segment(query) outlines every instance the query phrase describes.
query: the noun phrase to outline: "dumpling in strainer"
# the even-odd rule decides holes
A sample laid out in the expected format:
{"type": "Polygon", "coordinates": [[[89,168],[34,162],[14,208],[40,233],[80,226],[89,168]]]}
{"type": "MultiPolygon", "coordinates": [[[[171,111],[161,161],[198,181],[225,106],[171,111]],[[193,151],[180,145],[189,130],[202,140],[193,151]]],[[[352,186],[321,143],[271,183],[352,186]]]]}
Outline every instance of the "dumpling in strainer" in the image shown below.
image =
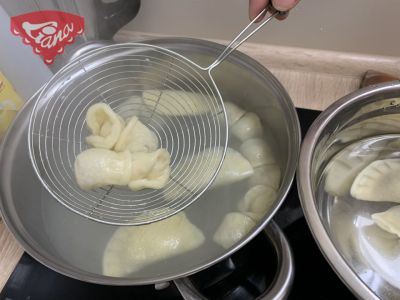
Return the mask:
{"type": "Polygon", "coordinates": [[[117,152],[128,150],[131,152],[148,152],[155,151],[158,147],[158,140],[156,134],[146,126],[135,116],[130,119],[128,123],[121,133],[119,138],[114,148],[117,152]]]}
{"type": "Polygon", "coordinates": [[[122,118],[111,109],[107,104],[103,103],[98,103],[91,106],[88,110],[86,116],[86,123],[92,135],[86,137],[86,142],[90,145],[94,147],[99,148],[109,149],[113,148],[119,138],[124,126],[124,122],[122,118]]]}
{"type": "Polygon", "coordinates": [[[112,150],[92,148],[93,149],[88,149],[80,153],[76,158],[74,165],[75,176],[78,184],[83,190],[89,190],[109,185],[121,185],[119,186],[127,185],[131,179],[131,169],[132,171],[131,155],[128,151],[117,153],[112,150]]]}

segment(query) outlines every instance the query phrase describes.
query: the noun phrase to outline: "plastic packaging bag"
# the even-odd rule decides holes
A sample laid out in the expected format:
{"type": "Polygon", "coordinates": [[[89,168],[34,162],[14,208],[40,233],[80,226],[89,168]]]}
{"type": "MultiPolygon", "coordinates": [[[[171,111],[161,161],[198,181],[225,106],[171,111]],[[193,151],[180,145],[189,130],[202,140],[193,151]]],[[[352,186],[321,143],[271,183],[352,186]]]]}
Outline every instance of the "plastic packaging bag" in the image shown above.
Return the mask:
{"type": "Polygon", "coordinates": [[[4,136],[8,128],[12,122],[18,111],[23,105],[23,101],[13,88],[11,84],[4,75],[0,71],[0,141],[4,136]]]}

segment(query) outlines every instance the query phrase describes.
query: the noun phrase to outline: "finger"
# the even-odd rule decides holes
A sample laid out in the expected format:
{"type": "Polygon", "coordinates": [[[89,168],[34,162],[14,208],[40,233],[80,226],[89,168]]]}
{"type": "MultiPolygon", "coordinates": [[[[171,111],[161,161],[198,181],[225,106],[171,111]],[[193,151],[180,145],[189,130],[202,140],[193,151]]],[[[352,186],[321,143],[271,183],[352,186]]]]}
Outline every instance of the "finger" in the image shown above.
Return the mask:
{"type": "MultiPolygon", "coordinates": [[[[249,16],[252,21],[262,10],[266,8],[269,2],[269,0],[249,0],[249,16]]],[[[257,22],[261,21],[264,16],[266,14],[262,14],[264,15],[262,16],[258,19],[255,21],[257,22]]]]}
{"type": "Polygon", "coordinates": [[[275,18],[278,20],[283,20],[287,18],[289,13],[289,11],[282,11],[278,10],[274,7],[271,5],[269,5],[268,10],[269,11],[271,15],[275,15],[275,18]]]}
{"type": "Polygon", "coordinates": [[[296,6],[296,4],[300,1],[298,0],[272,0],[272,5],[273,5],[275,9],[282,11],[287,11],[291,9],[296,6]]]}

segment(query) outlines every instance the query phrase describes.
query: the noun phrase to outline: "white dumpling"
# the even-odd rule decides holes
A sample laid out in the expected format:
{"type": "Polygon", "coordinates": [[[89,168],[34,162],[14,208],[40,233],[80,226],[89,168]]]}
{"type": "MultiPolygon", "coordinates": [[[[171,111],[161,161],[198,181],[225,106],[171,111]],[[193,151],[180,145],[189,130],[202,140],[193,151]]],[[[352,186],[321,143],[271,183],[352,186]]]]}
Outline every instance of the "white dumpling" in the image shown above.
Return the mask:
{"type": "Polygon", "coordinates": [[[372,129],[364,129],[360,126],[356,125],[349,128],[347,128],[340,132],[339,133],[337,137],[337,140],[342,144],[354,142],[366,137],[374,136],[376,131],[372,129]]]}
{"type": "MultiPolygon", "coordinates": [[[[204,162],[208,162],[212,160],[217,160],[216,163],[219,161],[224,148],[218,147],[215,149],[207,149],[188,160],[188,162],[198,161],[198,163],[191,164],[183,162],[177,165],[174,172],[182,176],[176,176],[174,181],[170,181],[164,192],[165,199],[168,201],[174,200],[180,197],[186,197],[193,191],[201,191],[209,182],[216,170],[206,170],[203,168],[204,162]],[[196,179],[190,176],[186,176],[193,168],[197,168],[197,164],[200,169],[200,171],[196,173],[196,179]]],[[[213,189],[219,187],[229,185],[247,179],[254,173],[253,168],[249,162],[237,151],[228,147],[226,151],[225,158],[218,174],[209,189],[213,189]]]]}
{"type": "Polygon", "coordinates": [[[84,190],[88,190],[109,185],[126,185],[130,182],[132,166],[131,159],[131,155],[128,151],[117,153],[112,150],[92,148],[84,151],[77,155],[74,165],[74,170],[77,183],[84,190]]]}
{"type": "Polygon", "coordinates": [[[136,117],[132,117],[125,127],[121,133],[119,138],[114,148],[117,151],[121,151],[128,150],[131,152],[148,152],[155,151],[158,147],[158,139],[155,133],[147,127],[136,117]]]}
{"type": "Polygon", "coordinates": [[[142,97],[138,95],[133,95],[128,98],[120,101],[115,109],[115,112],[123,118],[126,119],[130,118],[133,116],[140,117],[144,115],[149,113],[148,112],[144,104],[142,97]]]}
{"type": "Polygon", "coordinates": [[[109,149],[113,148],[119,138],[124,126],[124,122],[121,117],[116,114],[107,104],[103,103],[98,103],[89,107],[86,116],[86,123],[91,133],[87,138],[86,136],[86,142],[90,145],[94,147],[99,148],[109,149]]]}
{"type": "Polygon", "coordinates": [[[230,248],[232,246],[238,242],[249,233],[252,228],[256,225],[254,221],[248,216],[238,212],[231,212],[226,215],[221,223],[217,229],[213,237],[214,242],[226,249],[230,248]]]}
{"type": "Polygon", "coordinates": [[[128,184],[129,188],[134,191],[138,191],[146,188],[159,189],[163,188],[169,180],[170,176],[170,156],[167,150],[163,149],[159,149],[150,153],[142,152],[132,153],[132,159],[131,176],[130,180],[128,184]]]}
{"type": "Polygon", "coordinates": [[[236,123],[241,117],[243,117],[246,112],[246,111],[242,109],[238,106],[235,104],[231,102],[225,102],[224,104],[227,116],[228,122],[228,126],[230,127],[236,123]]]}
{"type": "Polygon", "coordinates": [[[353,183],[350,191],[352,196],[357,199],[371,201],[381,201],[396,202],[400,203],[400,159],[386,159],[384,160],[377,160],[371,163],[358,174],[353,183]]]}
{"type": "Polygon", "coordinates": [[[237,138],[242,141],[245,141],[249,139],[262,136],[263,130],[263,128],[260,119],[257,115],[257,114],[250,112],[248,112],[243,116],[233,125],[231,129],[231,133],[237,138]]]}
{"type": "Polygon", "coordinates": [[[206,97],[200,94],[182,91],[170,90],[145,90],[142,95],[144,102],[149,110],[161,115],[174,116],[195,115],[210,112],[209,101],[206,97]]]}
{"type": "MultiPolygon", "coordinates": [[[[198,189],[208,184],[216,169],[207,168],[210,166],[216,166],[222,157],[223,149],[221,146],[216,148],[209,148],[193,156],[182,163],[178,164],[175,170],[176,174],[189,174],[194,169],[200,169],[196,174],[196,181],[190,176],[184,176],[176,178],[179,185],[183,186],[188,190],[198,189]],[[212,162],[209,166],[206,162],[212,162]]],[[[214,181],[210,188],[214,188],[231,184],[244,180],[250,177],[254,172],[253,168],[247,159],[245,159],[237,150],[227,147],[225,157],[223,163],[214,181]]]]}
{"type": "Polygon", "coordinates": [[[117,229],[106,246],[103,257],[103,274],[107,276],[120,277],[124,277],[138,271],[148,265],[194,250],[204,243],[205,238],[202,232],[193,224],[187,219],[186,214],[182,212],[163,220],[146,225],[136,226],[124,226],[117,229]]]}
{"type": "Polygon", "coordinates": [[[167,185],[163,190],[164,198],[168,201],[174,200],[180,198],[190,197],[195,193],[201,192],[210,182],[216,171],[216,168],[220,162],[223,154],[223,147],[216,147],[214,148],[208,148],[198,153],[188,156],[180,157],[171,168],[171,176],[175,179],[169,181],[167,185]]]}
{"type": "Polygon", "coordinates": [[[226,151],[225,157],[222,165],[211,187],[215,187],[229,185],[248,178],[253,175],[254,171],[249,161],[245,158],[237,151],[233,149],[228,147],[226,151]]]}
{"type": "Polygon", "coordinates": [[[373,136],[380,134],[400,133],[400,114],[391,114],[389,115],[379,116],[368,119],[360,122],[354,125],[343,130],[339,135],[339,139],[344,143],[346,142],[359,140],[366,137],[373,136]]]}
{"type": "Polygon", "coordinates": [[[371,225],[362,227],[362,233],[368,241],[370,245],[374,247],[381,255],[386,257],[390,259],[396,259],[400,252],[400,240],[398,236],[392,233],[387,232],[377,225],[375,224],[371,225]]]}
{"type": "Polygon", "coordinates": [[[240,151],[246,159],[248,159],[251,164],[254,168],[267,164],[275,164],[276,162],[273,152],[269,144],[262,139],[257,138],[253,138],[245,141],[240,147],[240,151]]]}
{"type": "Polygon", "coordinates": [[[358,173],[377,157],[377,152],[371,151],[364,155],[359,155],[357,149],[357,145],[350,145],[344,149],[330,161],[326,168],[325,188],[325,191],[335,196],[344,196],[349,194],[351,186],[358,173]]]}
{"type": "Polygon", "coordinates": [[[386,211],[378,213],[372,214],[372,218],[377,225],[382,229],[388,232],[396,235],[400,238],[400,205],[392,207],[386,211]]]}
{"type": "Polygon", "coordinates": [[[271,207],[274,203],[277,197],[277,193],[276,190],[268,186],[260,185],[256,185],[249,189],[242,199],[238,202],[238,210],[246,214],[250,213],[250,217],[256,220],[260,220],[271,207]]]}
{"type": "Polygon", "coordinates": [[[262,165],[256,168],[254,168],[254,173],[249,179],[250,186],[251,185],[263,185],[268,186],[275,190],[278,190],[280,186],[281,178],[281,169],[279,165],[274,163],[275,164],[262,165]]]}

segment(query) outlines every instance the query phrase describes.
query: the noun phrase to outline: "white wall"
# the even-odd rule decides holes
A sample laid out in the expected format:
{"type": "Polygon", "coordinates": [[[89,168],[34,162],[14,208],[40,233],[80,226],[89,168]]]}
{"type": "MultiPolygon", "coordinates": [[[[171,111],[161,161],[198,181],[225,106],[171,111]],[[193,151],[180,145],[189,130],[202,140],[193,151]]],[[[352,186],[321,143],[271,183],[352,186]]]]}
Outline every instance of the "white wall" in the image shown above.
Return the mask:
{"type": "Polygon", "coordinates": [[[20,96],[27,100],[49,79],[52,74],[47,66],[43,62],[40,56],[34,54],[32,48],[22,43],[21,38],[13,35],[10,30],[10,18],[0,5],[0,69],[10,81],[20,96]]]}
{"type": "MultiPolygon", "coordinates": [[[[374,54],[400,56],[400,0],[302,0],[298,6],[292,11],[290,17],[282,22],[275,21],[270,23],[250,40],[252,41],[271,44],[374,54]]],[[[137,17],[128,24],[126,28],[139,31],[160,33],[178,36],[189,36],[201,38],[210,38],[231,39],[248,21],[248,0],[142,0],[142,7],[137,17]]],[[[9,17],[0,6],[0,70],[6,74],[23,98],[29,98],[52,74],[38,55],[33,54],[31,47],[22,44],[20,38],[11,34],[9,17]]]]}
{"type": "MultiPolygon", "coordinates": [[[[280,45],[363,53],[400,56],[400,0],[302,0],[286,21],[269,23],[263,30],[253,37],[251,41],[280,45]]],[[[164,33],[169,35],[231,39],[248,21],[248,0],[142,0],[141,10],[136,18],[128,24],[126,28],[139,31],[164,33]]]]}

